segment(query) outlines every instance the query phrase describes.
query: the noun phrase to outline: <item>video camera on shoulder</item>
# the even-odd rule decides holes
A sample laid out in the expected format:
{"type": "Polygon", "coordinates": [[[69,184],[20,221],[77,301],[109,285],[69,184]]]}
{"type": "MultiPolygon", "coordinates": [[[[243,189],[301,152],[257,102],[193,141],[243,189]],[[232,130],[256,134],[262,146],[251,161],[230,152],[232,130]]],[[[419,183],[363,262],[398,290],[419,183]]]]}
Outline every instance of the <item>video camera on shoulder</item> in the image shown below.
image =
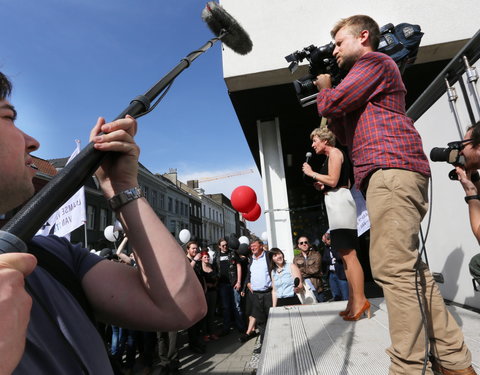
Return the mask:
{"type": "MultiPolygon", "coordinates": [[[[335,46],[333,41],[320,47],[312,45],[290,54],[285,57],[286,61],[290,63],[289,69],[293,74],[297,69],[299,64],[305,59],[309,62],[309,75],[303,77],[294,81],[293,84],[298,98],[302,107],[314,104],[318,90],[313,82],[319,74],[330,74],[332,78],[332,83],[333,87],[337,86],[346,75],[347,73],[339,68],[333,53],[335,46]]],[[[380,42],[377,51],[384,53],[391,57],[397,64],[402,74],[406,66],[414,63],[423,34],[419,25],[415,25],[407,23],[402,23],[395,26],[390,23],[380,28],[380,42]]]]}
{"type": "Polygon", "coordinates": [[[321,74],[330,74],[332,78],[332,85],[334,86],[338,85],[345,76],[347,74],[339,68],[335,58],[333,56],[333,51],[335,47],[335,43],[331,42],[320,47],[317,47],[313,45],[306,47],[300,51],[296,51],[285,57],[286,61],[290,62],[289,69],[293,74],[297,69],[299,64],[305,59],[309,62],[309,75],[303,77],[294,81],[293,83],[297,96],[302,104],[302,99],[308,99],[313,95],[315,97],[318,91],[314,83],[317,76],[321,74]]]}

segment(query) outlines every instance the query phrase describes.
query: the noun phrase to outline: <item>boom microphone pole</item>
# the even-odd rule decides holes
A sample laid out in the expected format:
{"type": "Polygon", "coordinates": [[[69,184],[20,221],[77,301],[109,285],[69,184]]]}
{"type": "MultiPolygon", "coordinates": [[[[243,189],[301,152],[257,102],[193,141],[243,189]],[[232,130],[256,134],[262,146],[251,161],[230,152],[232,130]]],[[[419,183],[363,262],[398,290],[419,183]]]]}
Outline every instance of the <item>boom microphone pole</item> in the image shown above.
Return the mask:
{"type": "MultiPolygon", "coordinates": [[[[107,153],[95,150],[91,141],[73,160],[69,163],[6,224],[0,232],[0,252],[24,252],[28,250],[25,241],[29,241],[43,224],[73,193],[77,191],[98,168],[106,156],[115,158],[115,153],[111,152],[107,153]]],[[[244,55],[250,52],[252,48],[252,43],[246,31],[236,22],[234,18],[219,5],[210,0],[202,12],[202,17],[216,37],[211,39],[197,50],[193,51],[149,90],[143,95],[138,96],[132,100],[128,107],[121,112],[115,119],[124,118],[127,114],[137,118],[153,110],[158,102],[163,97],[175,78],[184,70],[190,66],[193,61],[220,40],[235,52],[244,55]],[[163,92],[163,94],[150,109],[151,102],[163,92]]]]}

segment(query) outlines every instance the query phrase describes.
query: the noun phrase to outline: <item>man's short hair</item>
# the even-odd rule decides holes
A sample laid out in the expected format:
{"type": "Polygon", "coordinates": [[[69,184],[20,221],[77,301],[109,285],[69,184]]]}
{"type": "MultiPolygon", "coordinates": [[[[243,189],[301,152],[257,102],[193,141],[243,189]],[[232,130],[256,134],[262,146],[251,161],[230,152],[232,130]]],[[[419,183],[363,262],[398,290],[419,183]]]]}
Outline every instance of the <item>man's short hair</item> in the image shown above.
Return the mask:
{"type": "Polygon", "coordinates": [[[307,235],[302,234],[298,236],[297,236],[295,240],[296,244],[298,245],[301,238],[306,238],[308,242],[309,240],[309,239],[307,235]]]}
{"type": "Polygon", "coordinates": [[[187,249],[189,249],[191,246],[192,245],[194,244],[198,246],[198,243],[195,241],[189,241],[188,243],[187,241],[186,248],[187,249]]]}
{"type": "Polygon", "coordinates": [[[336,140],[334,134],[326,127],[318,127],[320,128],[316,128],[311,132],[310,137],[311,141],[316,136],[321,140],[326,140],[328,145],[332,146],[336,146],[335,145],[336,140]]]}
{"type": "Polygon", "coordinates": [[[0,100],[3,100],[10,96],[12,89],[12,85],[8,78],[2,73],[0,71],[0,100]]]}
{"type": "Polygon", "coordinates": [[[472,130],[471,136],[472,142],[472,146],[475,147],[479,145],[480,143],[480,121],[472,125],[467,128],[467,132],[470,130],[472,130]]]}
{"type": "Polygon", "coordinates": [[[256,242],[260,244],[258,245],[263,245],[263,241],[259,238],[256,237],[254,238],[250,241],[250,244],[252,244],[256,242]]]}
{"type": "Polygon", "coordinates": [[[370,45],[373,49],[373,50],[377,50],[379,43],[380,35],[380,31],[377,22],[370,17],[366,15],[356,15],[340,20],[334,27],[331,32],[332,39],[336,37],[335,36],[340,29],[344,27],[349,27],[352,32],[354,36],[358,36],[363,30],[369,31],[369,35],[370,45]]]}

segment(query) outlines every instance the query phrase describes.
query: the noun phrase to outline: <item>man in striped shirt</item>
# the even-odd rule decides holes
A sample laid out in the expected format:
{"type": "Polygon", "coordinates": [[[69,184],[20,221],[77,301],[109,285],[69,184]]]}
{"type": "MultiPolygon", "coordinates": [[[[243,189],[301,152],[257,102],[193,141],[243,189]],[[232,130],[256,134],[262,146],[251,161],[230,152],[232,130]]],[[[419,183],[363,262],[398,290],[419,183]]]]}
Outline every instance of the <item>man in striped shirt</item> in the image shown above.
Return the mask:
{"type": "Polygon", "coordinates": [[[368,16],[359,15],[340,20],[331,32],[336,46],[333,54],[340,68],[348,71],[347,77],[336,87],[332,88],[330,75],[320,74],[315,82],[318,89],[317,104],[319,115],[329,119],[329,127],[335,134],[340,142],[348,146],[354,168],[355,184],[365,193],[371,226],[370,260],[375,281],[382,287],[389,314],[389,326],[392,345],[386,350],[391,359],[390,374],[416,374],[421,372],[425,356],[424,331],[415,288],[415,268],[419,269],[420,279],[425,281],[419,288],[424,297],[431,351],[435,359],[433,364],[429,363],[427,373],[432,374],[432,364],[436,373],[445,374],[476,374],[471,365],[471,355],[465,344],[462,332],[446,308],[441,295],[426,265],[420,261],[417,265],[418,253],[418,235],[421,221],[428,208],[427,190],[430,171],[428,160],[424,153],[421,139],[411,120],[405,113],[405,98],[406,90],[395,62],[385,54],[375,52],[378,46],[380,33],[377,23],[368,16]]]}

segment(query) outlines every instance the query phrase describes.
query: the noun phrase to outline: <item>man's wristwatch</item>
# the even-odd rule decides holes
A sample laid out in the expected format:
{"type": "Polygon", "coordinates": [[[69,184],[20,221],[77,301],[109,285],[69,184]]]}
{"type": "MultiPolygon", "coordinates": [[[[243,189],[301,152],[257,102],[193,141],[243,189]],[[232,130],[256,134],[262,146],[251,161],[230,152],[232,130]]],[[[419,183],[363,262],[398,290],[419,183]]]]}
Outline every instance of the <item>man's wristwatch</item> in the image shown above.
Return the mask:
{"type": "Polygon", "coordinates": [[[108,200],[109,206],[114,212],[126,204],[132,201],[140,198],[144,196],[143,192],[141,188],[137,186],[123,191],[108,200]]]}
{"type": "Polygon", "coordinates": [[[467,203],[471,200],[480,200],[480,195],[472,195],[468,196],[465,196],[464,198],[466,203],[467,203]]]}

